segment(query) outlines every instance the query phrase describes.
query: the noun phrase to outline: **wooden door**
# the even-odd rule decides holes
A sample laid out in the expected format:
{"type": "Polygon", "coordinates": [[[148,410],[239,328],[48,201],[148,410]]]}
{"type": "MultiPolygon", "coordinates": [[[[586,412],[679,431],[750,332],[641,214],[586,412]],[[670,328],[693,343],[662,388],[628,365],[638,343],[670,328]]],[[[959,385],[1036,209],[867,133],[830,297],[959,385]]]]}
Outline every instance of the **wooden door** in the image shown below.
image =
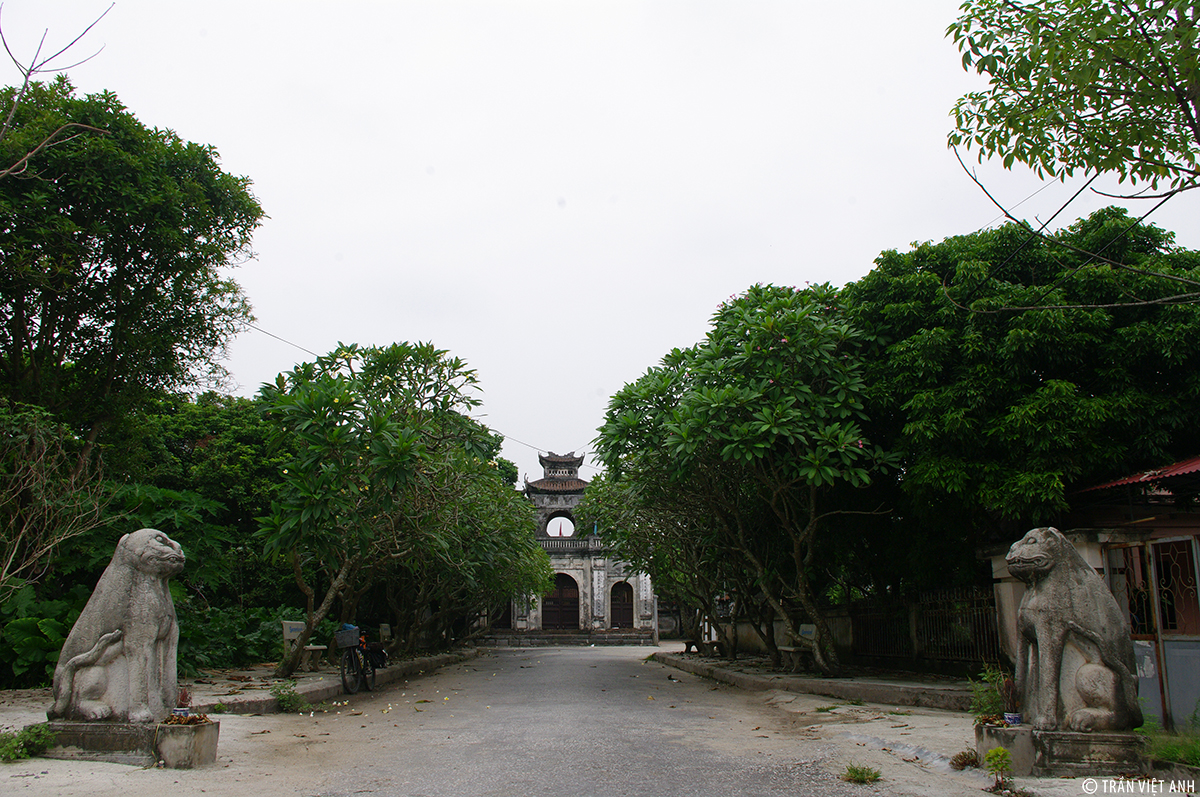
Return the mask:
{"type": "Polygon", "coordinates": [[[634,608],[633,588],[628,582],[620,582],[613,586],[611,592],[610,615],[611,620],[610,624],[612,628],[633,628],[634,608]]]}
{"type": "Polygon", "coordinates": [[[576,630],[579,626],[579,591],[577,583],[571,576],[561,573],[556,575],[555,588],[543,598],[542,609],[542,628],[548,630],[576,630]]]}

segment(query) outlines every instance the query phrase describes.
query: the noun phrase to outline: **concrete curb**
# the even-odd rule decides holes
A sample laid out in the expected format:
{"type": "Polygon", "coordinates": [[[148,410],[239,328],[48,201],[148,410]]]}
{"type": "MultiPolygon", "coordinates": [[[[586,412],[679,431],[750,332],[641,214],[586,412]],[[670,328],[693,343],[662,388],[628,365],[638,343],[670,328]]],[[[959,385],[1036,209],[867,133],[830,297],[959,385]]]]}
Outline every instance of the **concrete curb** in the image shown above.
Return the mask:
{"type": "MultiPolygon", "coordinates": [[[[446,666],[475,658],[484,652],[479,648],[469,648],[464,650],[395,662],[376,672],[376,688],[413,675],[420,675],[446,666]]],[[[278,712],[278,700],[268,694],[263,696],[253,695],[235,695],[193,701],[192,710],[197,713],[211,714],[218,703],[224,704],[227,714],[262,714],[278,712]]],[[[331,674],[305,677],[296,681],[296,693],[312,704],[318,703],[336,698],[344,693],[339,674],[331,674]]]]}
{"type": "Polygon", "coordinates": [[[940,687],[915,684],[901,684],[859,679],[833,679],[786,674],[759,675],[730,670],[718,665],[677,654],[658,652],[650,656],[653,660],[668,666],[745,689],[758,691],[777,690],[828,696],[845,700],[860,700],[871,703],[902,706],[915,706],[965,712],[969,710],[971,696],[969,691],[958,687],[940,687]]]}

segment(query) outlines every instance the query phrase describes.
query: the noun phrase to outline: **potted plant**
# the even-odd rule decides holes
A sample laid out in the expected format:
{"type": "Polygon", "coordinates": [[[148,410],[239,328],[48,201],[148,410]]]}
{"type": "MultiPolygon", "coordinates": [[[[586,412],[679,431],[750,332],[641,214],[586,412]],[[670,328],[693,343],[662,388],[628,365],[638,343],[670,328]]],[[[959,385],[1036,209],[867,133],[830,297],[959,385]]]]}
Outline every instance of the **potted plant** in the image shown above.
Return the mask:
{"type": "Polygon", "coordinates": [[[179,717],[188,717],[190,714],[191,698],[190,691],[186,688],[180,688],[177,700],[177,707],[173,708],[172,715],[179,717]]]}

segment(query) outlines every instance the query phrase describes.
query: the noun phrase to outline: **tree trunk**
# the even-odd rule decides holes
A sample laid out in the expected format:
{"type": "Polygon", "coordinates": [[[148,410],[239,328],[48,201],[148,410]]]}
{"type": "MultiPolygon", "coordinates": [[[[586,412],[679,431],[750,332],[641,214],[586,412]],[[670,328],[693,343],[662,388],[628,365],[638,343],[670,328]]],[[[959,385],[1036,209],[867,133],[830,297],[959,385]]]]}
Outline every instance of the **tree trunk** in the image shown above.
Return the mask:
{"type": "MultiPolygon", "coordinates": [[[[289,678],[295,671],[312,636],[316,626],[327,616],[333,605],[335,599],[344,587],[361,559],[361,553],[345,560],[335,578],[327,590],[320,606],[308,616],[305,627],[294,643],[291,653],[279,664],[273,674],[274,678],[289,678]]],[[[309,606],[311,610],[312,599],[309,598],[309,606]]]]}

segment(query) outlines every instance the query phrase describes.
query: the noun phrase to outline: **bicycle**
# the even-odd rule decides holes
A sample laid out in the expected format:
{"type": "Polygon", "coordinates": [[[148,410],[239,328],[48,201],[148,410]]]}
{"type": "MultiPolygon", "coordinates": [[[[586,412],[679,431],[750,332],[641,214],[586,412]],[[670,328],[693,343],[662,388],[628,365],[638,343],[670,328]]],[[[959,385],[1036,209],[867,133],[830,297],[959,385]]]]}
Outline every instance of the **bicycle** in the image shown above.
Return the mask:
{"type": "Polygon", "coordinates": [[[376,673],[374,660],[366,641],[366,635],[356,626],[347,626],[335,633],[336,644],[342,651],[340,666],[341,681],[345,692],[349,694],[356,694],[360,689],[365,687],[366,691],[372,691],[376,681],[376,673]]]}

